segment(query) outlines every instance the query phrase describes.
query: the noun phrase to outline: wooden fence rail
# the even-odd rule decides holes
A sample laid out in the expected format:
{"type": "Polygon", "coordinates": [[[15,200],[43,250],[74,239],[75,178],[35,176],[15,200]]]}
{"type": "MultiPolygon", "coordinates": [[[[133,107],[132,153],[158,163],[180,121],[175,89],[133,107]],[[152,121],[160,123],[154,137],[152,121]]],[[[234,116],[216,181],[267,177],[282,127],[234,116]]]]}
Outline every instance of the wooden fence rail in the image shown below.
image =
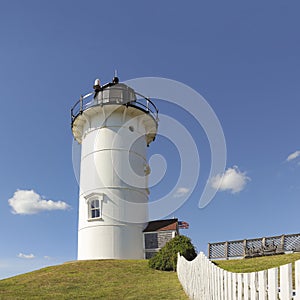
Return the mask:
{"type": "Polygon", "coordinates": [[[257,272],[247,273],[234,273],[226,271],[218,267],[213,263],[201,252],[193,261],[188,261],[182,256],[178,254],[177,271],[178,277],[186,293],[190,299],[205,300],[285,300],[300,300],[300,260],[295,262],[295,281],[293,285],[292,270],[292,264],[283,265],[278,268],[274,268],[257,272]]]}
{"type": "Polygon", "coordinates": [[[211,243],[208,244],[208,259],[227,259],[237,257],[252,257],[268,255],[281,254],[287,252],[300,252],[300,233],[296,234],[290,234],[277,236],[265,237],[250,239],[211,243]]]}

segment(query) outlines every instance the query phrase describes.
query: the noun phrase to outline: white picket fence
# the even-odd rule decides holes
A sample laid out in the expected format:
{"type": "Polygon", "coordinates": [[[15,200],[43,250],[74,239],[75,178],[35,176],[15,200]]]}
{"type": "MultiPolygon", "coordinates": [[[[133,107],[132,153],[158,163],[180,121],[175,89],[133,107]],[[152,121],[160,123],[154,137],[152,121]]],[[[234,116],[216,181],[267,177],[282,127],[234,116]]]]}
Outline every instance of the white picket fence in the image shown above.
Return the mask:
{"type": "Polygon", "coordinates": [[[234,273],[226,271],[218,267],[213,263],[201,252],[193,261],[188,261],[182,256],[178,254],[177,271],[178,277],[186,293],[190,299],[205,300],[259,300],[291,300],[300,300],[300,260],[295,262],[295,282],[293,286],[292,271],[292,264],[283,265],[278,268],[274,268],[258,272],[246,273],[234,273]],[[280,279],[278,284],[278,275],[280,279]]]}

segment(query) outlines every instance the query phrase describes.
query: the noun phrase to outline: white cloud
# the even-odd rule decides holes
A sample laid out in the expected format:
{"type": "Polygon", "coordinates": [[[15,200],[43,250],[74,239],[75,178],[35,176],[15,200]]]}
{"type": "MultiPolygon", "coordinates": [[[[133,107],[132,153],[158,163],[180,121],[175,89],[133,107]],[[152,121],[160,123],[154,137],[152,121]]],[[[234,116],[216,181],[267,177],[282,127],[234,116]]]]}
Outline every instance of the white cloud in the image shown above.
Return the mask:
{"type": "Polygon", "coordinates": [[[65,210],[71,207],[68,204],[62,201],[58,201],[46,200],[42,198],[39,194],[32,190],[18,190],[14,193],[13,197],[8,200],[9,204],[12,208],[12,214],[36,214],[43,211],[58,210],[65,210]]]}
{"type": "Polygon", "coordinates": [[[184,196],[188,193],[189,193],[190,189],[183,187],[181,187],[177,189],[174,194],[174,197],[178,198],[184,196]]]}
{"type": "Polygon", "coordinates": [[[25,259],[32,259],[36,257],[32,254],[27,254],[19,253],[17,256],[17,257],[25,259]]]}
{"type": "Polygon", "coordinates": [[[298,150],[294,152],[287,157],[286,161],[288,161],[288,162],[293,160],[300,156],[300,150],[298,150]]]}
{"type": "Polygon", "coordinates": [[[239,192],[243,190],[250,179],[251,178],[247,177],[245,172],[241,172],[236,165],[232,168],[228,168],[225,172],[226,173],[219,174],[214,177],[213,176],[210,180],[211,186],[215,189],[222,191],[229,191],[234,194],[239,192]]]}

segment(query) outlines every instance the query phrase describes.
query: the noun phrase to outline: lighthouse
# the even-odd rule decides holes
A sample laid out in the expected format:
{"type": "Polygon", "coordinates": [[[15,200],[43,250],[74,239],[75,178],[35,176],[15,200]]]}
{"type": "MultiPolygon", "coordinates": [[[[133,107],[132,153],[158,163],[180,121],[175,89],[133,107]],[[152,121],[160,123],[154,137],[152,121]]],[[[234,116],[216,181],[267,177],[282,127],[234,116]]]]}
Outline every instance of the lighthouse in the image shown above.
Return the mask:
{"type": "Polygon", "coordinates": [[[147,160],[147,148],[156,136],[158,124],[158,110],[150,99],[141,95],[125,84],[120,82],[116,75],[111,82],[101,85],[99,78],[95,81],[92,92],[80,97],[71,110],[71,127],[74,138],[81,146],[79,190],[78,241],[78,260],[97,259],[144,259],[143,238],[143,233],[148,221],[148,177],[150,170],[147,160]]]}

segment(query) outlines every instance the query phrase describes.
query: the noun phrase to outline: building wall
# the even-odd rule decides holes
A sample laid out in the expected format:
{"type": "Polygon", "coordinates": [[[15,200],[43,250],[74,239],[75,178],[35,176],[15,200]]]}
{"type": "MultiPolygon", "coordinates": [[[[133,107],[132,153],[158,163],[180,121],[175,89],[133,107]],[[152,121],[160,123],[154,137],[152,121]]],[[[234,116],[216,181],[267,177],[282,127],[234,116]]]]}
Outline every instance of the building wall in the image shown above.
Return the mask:
{"type": "Polygon", "coordinates": [[[155,232],[150,232],[144,233],[145,249],[145,258],[148,259],[154,256],[161,248],[165,246],[166,243],[176,236],[176,231],[159,231],[155,232]]]}
{"type": "Polygon", "coordinates": [[[146,225],[148,218],[148,193],[147,178],[145,171],[147,166],[146,153],[147,144],[146,140],[147,126],[143,123],[152,119],[137,109],[109,105],[101,107],[94,107],[83,112],[82,116],[87,120],[82,127],[82,141],[79,210],[78,233],[78,260],[93,259],[140,259],[144,257],[143,248],[143,237],[142,232],[146,225]],[[88,213],[88,198],[94,194],[101,194],[103,199],[102,204],[102,214],[101,218],[90,220],[88,213]]]}

